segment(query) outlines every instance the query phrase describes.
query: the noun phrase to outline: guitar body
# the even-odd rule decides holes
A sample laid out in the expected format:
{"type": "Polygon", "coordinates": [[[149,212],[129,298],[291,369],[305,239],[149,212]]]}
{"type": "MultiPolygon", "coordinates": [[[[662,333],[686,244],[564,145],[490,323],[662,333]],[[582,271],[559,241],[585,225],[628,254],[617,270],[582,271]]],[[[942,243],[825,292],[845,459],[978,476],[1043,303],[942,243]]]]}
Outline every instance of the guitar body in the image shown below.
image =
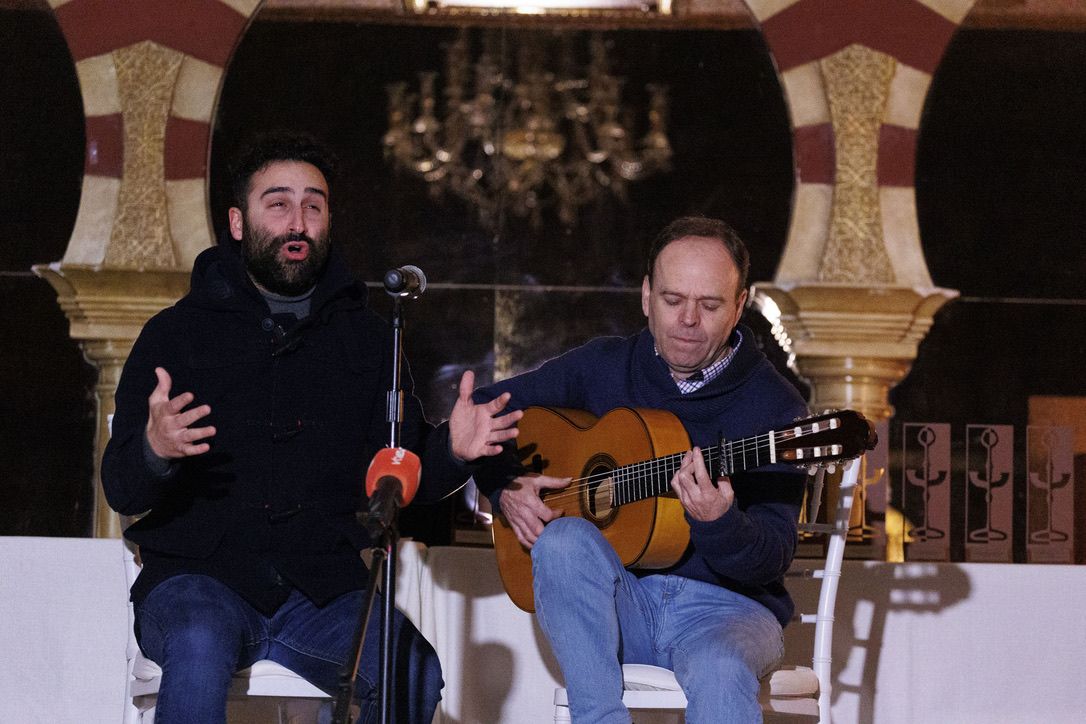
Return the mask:
{"type": "MultiPolygon", "coordinates": [[[[529,407],[519,423],[518,454],[527,471],[573,480],[567,488],[543,493],[544,503],[566,516],[582,517],[596,525],[627,568],[663,569],[678,562],[689,544],[689,531],[682,506],[671,491],[670,482],[690,445],[685,429],[673,414],[657,410],[618,408],[599,418],[584,411],[529,407]]],[[[793,422],[774,430],[700,449],[706,468],[714,474],[730,475],[774,464],[789,464],[810,471],[819,466],[847,463],[878,444],[874,426],[861,414],[851,410],[837,410],[793,422]]],[[[523,610],[534,612],[531,558],[504,519],[498,516],[492,527],[496,556],[505,589],[513,602],[523,610]]]]}
{"type": "MultiPolygon", "coordinates": [[[[613,508],[609,502],[611,483],[606,473],[618,467],[688,450],[691,444],[684,428],[673,414],[656,410],[618,408],[598,419],[585,411],[535,407],[527,409],[519,424],[518,449],[528,470],[553,477],[571,477],[576,482],[567,489],[546,492],[543,498],[546,505],[562,512],[565,517],[582,517],[596,524],[626,567],[661,569],[677,563],[689,544],[689,531],[680,502],[670,495],[659,495],[613,508]],[[588,479],[594,483],[579,485],[577,479],[588,479]]],[[[508,523],[498,515],[492,527],[495,551],[503,583],[512,601],[523,610],[534,612],[531,553],[520,544],[508,523]]]]}

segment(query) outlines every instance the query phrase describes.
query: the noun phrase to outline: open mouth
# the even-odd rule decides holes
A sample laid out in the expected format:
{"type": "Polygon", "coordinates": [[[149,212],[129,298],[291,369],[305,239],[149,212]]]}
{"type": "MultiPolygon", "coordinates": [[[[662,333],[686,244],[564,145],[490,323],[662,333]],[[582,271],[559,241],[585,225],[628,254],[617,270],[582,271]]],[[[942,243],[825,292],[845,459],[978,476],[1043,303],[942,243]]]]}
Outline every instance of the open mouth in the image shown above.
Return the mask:
{"type": "Polygon", "coordinates": [[[286,259],[293,261],[303,261],[308,257],[310,249],[309,244],[304,241],[288,241],[281,247],[283,255],[286,259]]]}

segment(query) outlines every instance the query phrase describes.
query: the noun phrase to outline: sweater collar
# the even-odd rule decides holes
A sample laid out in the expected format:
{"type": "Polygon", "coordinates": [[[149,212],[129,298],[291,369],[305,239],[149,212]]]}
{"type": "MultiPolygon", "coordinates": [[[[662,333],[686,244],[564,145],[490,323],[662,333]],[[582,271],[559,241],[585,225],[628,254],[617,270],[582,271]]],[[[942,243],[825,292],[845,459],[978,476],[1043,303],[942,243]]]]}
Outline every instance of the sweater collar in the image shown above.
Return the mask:
{"type": "Polygon", "coordinates": [[[640,368],[643,376],[642,383],[651,385],[670,396],[680,396],[691,399],[714,395],[728,391],[738,386],[754,371],[760,357],[756,352],[756,347],[753,343],[753,333],[747,326],[739,324],[729,337],[729,345],[733,347],[734,354],[721,372],[699,389],[683,395],[676,384],[669,367],[663,359],[657,355],[655,341],[651,333],[647,328],[643,329],[636,344],[636,354],[642,361],[640,368]]]}

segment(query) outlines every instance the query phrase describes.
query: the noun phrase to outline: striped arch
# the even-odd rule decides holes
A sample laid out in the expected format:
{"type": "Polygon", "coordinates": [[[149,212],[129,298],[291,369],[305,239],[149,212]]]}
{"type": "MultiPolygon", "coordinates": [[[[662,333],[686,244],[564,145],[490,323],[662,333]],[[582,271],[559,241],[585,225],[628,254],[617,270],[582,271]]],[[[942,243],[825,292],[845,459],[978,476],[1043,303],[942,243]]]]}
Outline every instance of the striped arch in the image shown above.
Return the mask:
{"type": "MultiPolygon", "coordinates": [[[[261,0],[49,0],[76,62],[86,117],[86,161],[80,209],[64,263],[138,268],[188,268],[199,251],[213,242],[206,198],[210,125],[225,64],[261,0]]],[[[797,182],[789,239],[776,276],[779,283],[832,280],[849,271],[820,269],[833,238],[833,221],[839,216],[842,127],[834,121],[826,79],[826,61],[855,46],[888,62],[893,72],[884,91],[877,132],[869,144],[875,156],[869,184],[876,199],[878,238],[885,240],[886,269],[879,282],[931,286],[920,246],[913,179],[919,119],[931,76],[955,30],[975,0],[745,0],[762,29],[779,70],[792,116],[797,182]]]]}
{"type": "Polygon", "coordinates": [[[976,0],[745,0],[761,27],[778,67],[792,119],[797,182],[789,236],[775,280],[781,284],[838,280],[823,267],[830,246],[835,213],[835,193],[841,193],[841,137],[844,129],[835,124],[827,81],[827,62],[854,47],[877,59],[886,59],[889,73],[871,143],[875,145],[869,185],[877,208],[874,223],[880,225],[885,246],[886,268],[882,278],[851,280],[931,287],[931,281],[921,249],[915,204],[914,175],[919,118],[933,74],[952,36],[976,0]]]}
{"type": "Polygon", "coordinates": [[[212,117],[226,62],[261,0],[49,0],[74,59],[84,104],[86,144],[83,190],[75,228],[63,263],[139,268],[190,268],[197,254],[213,242],[207,202],[207,168],[212,117]]]}

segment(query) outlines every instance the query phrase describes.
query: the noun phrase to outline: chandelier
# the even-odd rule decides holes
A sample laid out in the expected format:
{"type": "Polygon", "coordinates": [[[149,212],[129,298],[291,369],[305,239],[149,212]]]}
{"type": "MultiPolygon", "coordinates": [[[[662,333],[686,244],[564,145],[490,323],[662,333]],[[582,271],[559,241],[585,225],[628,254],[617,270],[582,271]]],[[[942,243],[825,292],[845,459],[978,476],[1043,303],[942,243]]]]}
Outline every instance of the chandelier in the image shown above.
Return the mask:
{"type": "Polygon", "coordinates": [[[625,202],[627,184],[669,169],[672,152],[667,135],[667,87],[649,84],[646,133],[637,138],[634,112],[621,99],[624,79],[611,74],[607,43],[599,32],[590,35],[587,66],[576,67],[576,53],[569,35],[549,36],[539,32],[483,31],[480,51],[472,63],[472,44],[467,28],[446,49],[443,88],[438,92],[438,72],[420,72],[418,92],[409,92],[406,81],[388,85],[388,129],[382,140],[387,158],[397,170],[425,180],[433,198],[455,196],[476,209],[481,224],[495,230],[505,209],[540,226],[544,209],[553,208],[564,226],[576,224],[578,209],[606,194],[625,202]],[[511,39],[518,49],[515,73],[503,68],[501,44],[511,39]]]}

